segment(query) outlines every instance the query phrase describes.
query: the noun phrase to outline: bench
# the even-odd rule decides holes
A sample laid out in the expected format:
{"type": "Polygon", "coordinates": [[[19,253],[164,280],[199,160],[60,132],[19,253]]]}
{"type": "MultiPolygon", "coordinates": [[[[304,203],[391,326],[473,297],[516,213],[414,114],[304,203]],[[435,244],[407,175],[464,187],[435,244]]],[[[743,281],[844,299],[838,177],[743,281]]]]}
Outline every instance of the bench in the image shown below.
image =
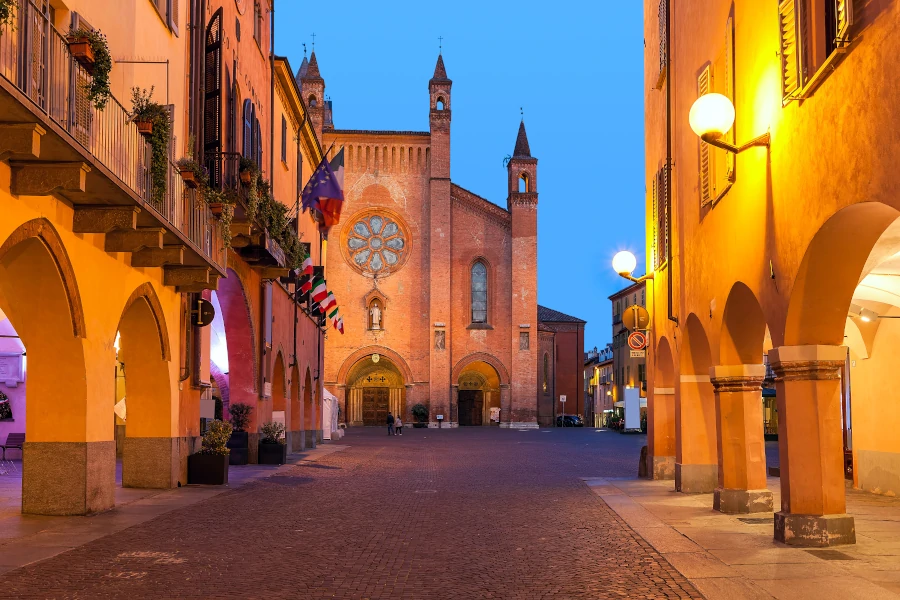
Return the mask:
{"type": "Polygon", "coordinates": [[[21,452],[23,450],[23,446],[25,442],[25,433],[9,433],[7,436],[6,442],[0,446],[2,449],[2,460],[6,460],[5,453],[8,449],[17,449],[21,452]]]}

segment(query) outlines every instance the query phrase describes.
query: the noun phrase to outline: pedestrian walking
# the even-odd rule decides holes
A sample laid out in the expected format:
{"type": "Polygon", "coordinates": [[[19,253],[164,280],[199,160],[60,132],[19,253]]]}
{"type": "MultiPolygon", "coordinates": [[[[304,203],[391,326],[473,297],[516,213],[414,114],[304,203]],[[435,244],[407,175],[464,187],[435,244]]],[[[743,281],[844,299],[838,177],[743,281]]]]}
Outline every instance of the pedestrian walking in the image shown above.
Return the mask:
{"type": "Polygon", "coordinates": [[[399,415],[395,418],[394,429],[395,427],[395,434],[397,435],[401,435],[402,437],[402,430],[403,424],[399,415]]]}
{"type": "Polygon", "coordinates": [[[388,435],[394,435],[394,427],[395,419],[393,415],[389,412],[387,416],[388,435]]]}

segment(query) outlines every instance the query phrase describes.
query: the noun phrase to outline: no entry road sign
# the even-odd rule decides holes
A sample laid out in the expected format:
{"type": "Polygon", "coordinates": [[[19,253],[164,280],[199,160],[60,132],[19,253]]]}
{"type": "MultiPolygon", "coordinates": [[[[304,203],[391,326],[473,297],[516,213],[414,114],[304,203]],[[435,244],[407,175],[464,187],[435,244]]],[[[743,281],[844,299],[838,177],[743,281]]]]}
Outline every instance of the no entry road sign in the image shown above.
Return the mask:
{"type": "Polygon", "coordinates": [[[628,343],[629,347],[633,350],[641,350],[645,348],[647,344],[647,337],[642,331],[636,331],[631,333],[628,337],[628,343]]]}

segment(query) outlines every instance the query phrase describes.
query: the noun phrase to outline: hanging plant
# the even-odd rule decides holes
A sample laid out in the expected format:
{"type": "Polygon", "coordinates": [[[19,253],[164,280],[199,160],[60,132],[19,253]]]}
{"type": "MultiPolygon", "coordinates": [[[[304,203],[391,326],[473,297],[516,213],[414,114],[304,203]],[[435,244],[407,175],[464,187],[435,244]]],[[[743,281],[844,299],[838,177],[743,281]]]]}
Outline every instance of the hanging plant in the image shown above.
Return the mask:
{"type": "Polygon", "coordinates": [[[260,200],[259,184],[261,179],[260,173],[257,171],[251,173],[251,178],[248,191],[248,197],[247,216],[251,221],[255,220],[258,211],[260,200]]]}
{"type": "Polygon", "coordinates": [[[130,114],[131,121],[150,123],[152,128],[148,138],[151,145],[152,153],[150,170],[151,174],[151,198],[154,203],[161,205],[164,201],[167,187],[168,173],[168,152],[171,135],[171,125],[169,112],[166,108],[152,99],[154,87],[149,90],[134,87],[132,91],[132,110],[130,114]]]}
{"type": "Polygon", "coordinates": [[[237,199],[235,191],[231,189],[222,190],[211,188],[205,188],[203,198],[215,216],[219,217],[219,226],[225,251],[231,248],[232,235],[231,230],[234,214],[234,209],[237,199]]]}
{"type": "Polygon", "coordinates": [[[90,83],[86,87],[89,101],[99,110],[104,109],[111,95],[109,78],[112,67],[112,61],[106,37],[98,31],[80,28],[78,29],[70,29],[67,38],[70,50],[73,56],[92,76],[90,83]]]}
{"type": "Polygon", "coordinates": [[[288,208],[272,197],[270,183],[260,177],[257,177],[258,185],[257,200],[253,218],[266,229],[271,237],[278,243],[285,255],[285,268],[296,269],[300,267],[307,256],[304,245],[300,241],[300,237],[291,226],[291,221],[288,216],[288,208]]]}
{"type": "MultiPolygon", "coordinates": [[[[0,0],[0,28],[5,26],[12,30],[15,28],[15,23],[17,0],[0,0]]],[[[2,30],[0,30],[0,35],[2,35],[2,30]]]]}

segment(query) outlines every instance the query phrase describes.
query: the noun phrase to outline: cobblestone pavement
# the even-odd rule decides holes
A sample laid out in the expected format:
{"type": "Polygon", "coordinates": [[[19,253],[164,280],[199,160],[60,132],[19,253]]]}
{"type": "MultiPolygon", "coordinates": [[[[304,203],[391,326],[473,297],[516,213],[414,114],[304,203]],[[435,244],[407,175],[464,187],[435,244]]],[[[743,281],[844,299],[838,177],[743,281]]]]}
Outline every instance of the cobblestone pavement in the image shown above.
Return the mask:
{"type": "Polygon", "coordinates": [[[480,428],[440,431],[407,429],[402,437],[387,437],[382,429],[352,430],[341,442],[351,448],[189,506],[0,577],[0,596],[7,598],[408,598],[415,599],[462,598],[700,598],[693,587],[583,483],[579,477],[633,476],[644,436],[625,436],[595,429],[522,431],[480,428]]]}

